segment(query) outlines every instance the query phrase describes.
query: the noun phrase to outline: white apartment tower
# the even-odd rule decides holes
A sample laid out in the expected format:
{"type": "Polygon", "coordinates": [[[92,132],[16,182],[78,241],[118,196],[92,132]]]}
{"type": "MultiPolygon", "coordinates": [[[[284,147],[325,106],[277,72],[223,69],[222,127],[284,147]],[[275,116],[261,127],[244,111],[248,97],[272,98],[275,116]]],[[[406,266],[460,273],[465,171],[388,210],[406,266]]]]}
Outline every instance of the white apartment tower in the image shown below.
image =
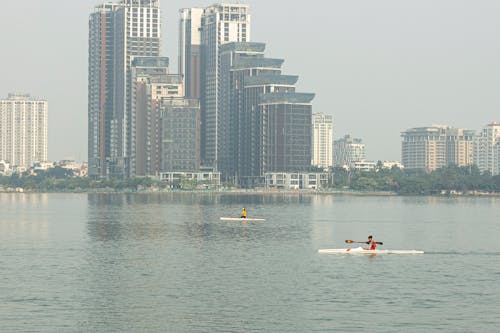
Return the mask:
{"type": "Polygon", "coordinates": [[[322,113],[314,113],[312,119],[313,143],[312,165],[325,169],[333,166],[333,116],[322,113]]]}
{"type": "Polygon", "coordinates": [[[474,140],[474,164],[478,167],[481,172],[488,171],[493,175],[497,175],[500,174],[500,124],[494,122],[484,127],[476,136],[474,140]]]}
{"type": "Polygon", "coordinates": [[[0,101],[0,160],[4,160],[14,166],[29,167],[35,162],[47,161],[47,143],[48,121],[48,105],[47,101],[33,98],[29,95],[9,94],[8,98],[0,101]]]}
{"type": "Polygon", "coordinates": [[[224,3],[216,4],[204,9],[201,19],[201,89],[202,129],[202,158],[205,166],[212,167],[218,170],[218,152],[219,140],[221,136],[221,130],[218,106],[220,58],[219,55],[220,46],[232,42],[246,42],[250,41],[250,22],[249,6],[245,4],[224,3]]]}
{"type": "Polygon", "coordinates": [[[334,141],[334,165],[344,167],[342,166],[352,167],[356,161],[357,162],[364,161],[366,158],[365,149],[365,145],[362,141],[362,139],[357,138],[353,138],[349,135],[345,135],[344,138],[340,139],[334,141]]]}
{"type": "Polygon", "coordinates": [[[203,14],[203,8],[186,8],[180,10],[179,43],[179,74],[183,76],[186,94],[186,97],[191,98],[200,98],[201,94],[201,18],[203,14]]]}
{"type": "Polygon", "coordinates": [[[402,162],[405,168],[410,169],[421,169],[430,172],[439,168],[452,165],[461,166],[468,166],[472,164],[474,131],[435,125],[430,127],[423,127],[408,129],[402,133],[402,162]]]}

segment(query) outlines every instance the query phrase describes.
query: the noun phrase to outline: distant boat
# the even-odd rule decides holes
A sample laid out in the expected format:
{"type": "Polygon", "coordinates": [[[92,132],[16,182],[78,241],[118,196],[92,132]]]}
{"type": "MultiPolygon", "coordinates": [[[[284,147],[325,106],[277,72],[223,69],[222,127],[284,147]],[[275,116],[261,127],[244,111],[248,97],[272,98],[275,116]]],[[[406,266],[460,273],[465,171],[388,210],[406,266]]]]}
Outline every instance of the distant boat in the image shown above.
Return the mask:
{"type": "Polygon", "coordinates": [[[247,218],[229,217],[221,217],[220,220],[225,221],[235,221],[244,222],[248,221],[255,222],[262,222],[266,221],[266,219],[260,218],[247,218]]]}

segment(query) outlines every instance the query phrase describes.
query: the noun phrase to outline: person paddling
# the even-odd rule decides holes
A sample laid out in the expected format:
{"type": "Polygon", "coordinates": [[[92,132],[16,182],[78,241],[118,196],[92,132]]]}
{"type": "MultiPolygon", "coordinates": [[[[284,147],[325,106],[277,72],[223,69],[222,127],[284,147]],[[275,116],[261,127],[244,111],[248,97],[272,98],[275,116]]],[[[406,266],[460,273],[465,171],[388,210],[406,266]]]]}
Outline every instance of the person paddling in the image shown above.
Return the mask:
{"type": "Polygon", "coordinates": [[[243,208],[241,214],[241,218],[246,219],[247,217],[247,212],[245,208],[243,208]]]}
{"type": "Polygon", "coordinates": [[[367,240],[366,244],[370,245],[370,248],[366,250],[376,250],[377,243],[374,241],[372,236],[370,236],[372,235],[368,236],[368,242],[367,240]]]}

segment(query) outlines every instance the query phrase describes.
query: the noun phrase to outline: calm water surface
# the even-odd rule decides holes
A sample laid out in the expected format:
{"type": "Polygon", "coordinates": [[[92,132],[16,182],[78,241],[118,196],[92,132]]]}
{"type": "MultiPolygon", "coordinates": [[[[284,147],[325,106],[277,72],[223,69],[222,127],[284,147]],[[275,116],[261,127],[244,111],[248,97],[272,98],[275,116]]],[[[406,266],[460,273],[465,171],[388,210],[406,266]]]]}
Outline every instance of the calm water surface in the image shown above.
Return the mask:
{"type": "Polygon", "coordinates": [[[128,195],[70,194],[0,194],[0,331],[11,332],[355,332],[494,332],[500,325],[500,198],[433,198],[270,195],[214,195],[168,194],[128,195]],[[345,247],[344,239],[364,239],[371,233],[389,249],[422,249],[427,254],[410,256],[399,255],[373,256],[319,255],[317,249],[345,247]],[[220,221],[218,217],[236,215],[245,206],[250,216],[267,218],[267,222],[245,223],[220,221]]]}

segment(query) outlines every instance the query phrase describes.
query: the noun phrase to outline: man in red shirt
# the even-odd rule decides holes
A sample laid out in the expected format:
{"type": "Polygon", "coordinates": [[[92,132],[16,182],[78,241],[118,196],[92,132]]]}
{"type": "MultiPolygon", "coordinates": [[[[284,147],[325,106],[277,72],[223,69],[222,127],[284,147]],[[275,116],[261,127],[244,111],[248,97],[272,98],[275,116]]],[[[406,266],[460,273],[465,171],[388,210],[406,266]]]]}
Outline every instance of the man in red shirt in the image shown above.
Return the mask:
{"type": "Polygon", "coordinates": [[[369,250],[375,250],[376,248],[376,242],[374,241],[372,236],[370,236],[372,235],[368,236],[368,241],[365,243],[367,244],[371,245],[370,246],[369,250]]]}

